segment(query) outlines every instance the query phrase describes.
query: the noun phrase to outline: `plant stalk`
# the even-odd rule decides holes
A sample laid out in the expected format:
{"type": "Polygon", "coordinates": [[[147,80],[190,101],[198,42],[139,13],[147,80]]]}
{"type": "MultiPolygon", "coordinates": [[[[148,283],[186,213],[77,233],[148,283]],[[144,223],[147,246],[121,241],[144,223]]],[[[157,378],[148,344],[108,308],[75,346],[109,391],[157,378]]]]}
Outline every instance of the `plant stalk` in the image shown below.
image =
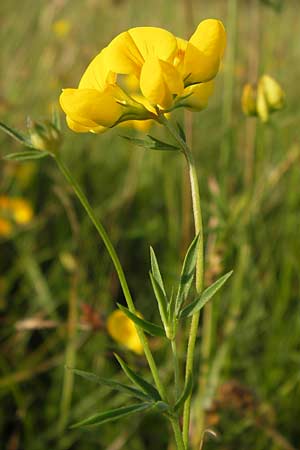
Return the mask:
{"type": "MultiPolygon", "coordinates": [[[[163,115],[160,119],[161,123],[166,127],[173,139],[178,143],[184,154],[188,165],[189,176],[191,188],[195,233],[196,235],[199,234],[199,243],[196,267],[196,289],[198,293],[202,293],[203,285],[204,259],[203,230],[200,194],[196,169],[194,158],[192,152],[189,147],[165,117],[163,115]]],[[[185,376],[185,384],[191,375],[192,375],[196,340],[199,322],[200,312],[193,315],[191,323],[188,345],[187,354],[185,376]]],[[[183,422],[183,439],[185,447],[188,448],[190,419],[191,393],[186,400],[184,405],[183,422]]]]}
{"type": "MultiPolygon", "coordinates": [[[[109,237],[101,222],[97,218],[87,198],[76,181],[73,177],[69,170],[62,161],[59,156],[55,155],[54,158],[61,172],[73,189],[82,206],[83,206],[93,224],[97,230],[111,258],[115,268],[129,309],[132,313],[136,314],[136,310],[133,301],[128,285],[124,272],[117,254],[109,237]]],[[[160,379],[157,367],[152,354],[147,340],[143,331],[138,327],[136,327],[147,360],[154,380],[162,400],[167,401],[167,397],[165,389],[160,379]]]]}

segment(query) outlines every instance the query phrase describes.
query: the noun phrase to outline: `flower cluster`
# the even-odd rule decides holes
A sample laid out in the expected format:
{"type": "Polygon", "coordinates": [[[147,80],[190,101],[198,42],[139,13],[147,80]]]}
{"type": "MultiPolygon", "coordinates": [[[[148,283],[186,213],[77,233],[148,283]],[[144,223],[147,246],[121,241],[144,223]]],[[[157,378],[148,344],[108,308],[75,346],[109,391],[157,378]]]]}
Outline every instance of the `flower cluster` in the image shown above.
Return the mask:
{"type": "Polygon", "coordinates": [[[67,116],[67,122],[72,131],[99,133],[124,121],[157,119],[158,115],[180,107],[186,107],[192,110],[199,111],[206,107],[209,98],[213,92],[214,78],[217,74],[226,44],[226,34],[222,23],[214,19],[208,19],[201,22],[189,41],[176,37],[166,30],[154,27],[139,27],[130,29],[116,36],[92,61],[81,78],[78,89],[64,89],[60,98],[60,104],[67,116]],[[130,90],[123,80],[128,76],[134,80],[134,90],[130,90]]]}
{"type": "Polygon", "coordinates": [[[285,94],[279,83],[270,76],[265,74],[259,80],[257,87],[249,83],[244,86],[242,97],[242,109],[245,114],[251,116],[258,116],[263,123],[268,122],[270,114],[283,108],[285,99],[285,94]]]}
{"type": "Polygon", "coordinates": [[[0,236],[9,237],[12,233],[15,225],[20,225],[18,226],[27,225],[32,219],[33,215],[33,211],[31,205],[25,200],[21,198],[16,197],[12,198],[5,196],[0,196],[0,236]]]}

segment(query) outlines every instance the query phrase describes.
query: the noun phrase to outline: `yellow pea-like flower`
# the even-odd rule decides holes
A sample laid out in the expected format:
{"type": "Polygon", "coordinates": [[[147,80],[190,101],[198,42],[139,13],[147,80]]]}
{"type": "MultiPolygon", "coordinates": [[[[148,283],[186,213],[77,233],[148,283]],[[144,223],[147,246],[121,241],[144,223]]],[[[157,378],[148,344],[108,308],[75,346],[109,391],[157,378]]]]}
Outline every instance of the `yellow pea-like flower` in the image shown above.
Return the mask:
{"type": "Polygon", "coordinates": [[[116,310],[107,318],[107,329],[110,336],[117,342],[121,344],[137,354],[143,354],[143,348],[136,330],[134,323],[120,310],[116,310]]]}
{"type": "Polygon", "coordinates": [[[31,222],[31,221],[33,217],[33,210],[31,206],[26,200],[19,198],[12,198],[10,207],[12,211],[15,222],[20,225],[25,225],[31,222]]]}
{"type": "Polygon", "coordinates": [[[259,80],[257,86],[252,85],[248,83],[244,86],[241,101],[243,112],[247,115],[251,115],[258,116],[264,124],[269,121],[270,114],[283,108],[285,100],[285,94],[281,86],[275,79],[268,75],[264,74],[259,80]]]}
{"type": "MultiPolygon", "coordinates": [[[[67,117],[67,122],[70,128],[77,132],[89,132],[99,133],[124,121],[134,124],[138,121],[157,120],[160,114],[165,114],[179,107],[185,107],[198,112],[207,106],[208,100],[213,91],[213,83],[209,83],[217,74],[226,44],[226,34],[222,23],[214,19],[207,19],[200,23],[189,41],[177,38],[167,30],[154,27],[139,27],[130,29],[116,36],[93,60],[85,71],[77,89],[64,89],[59,101],[67,117]],[[122,79],[126,74],[131,82],[122,87],[122,79]]],[[[145,128],[141,124],[138,128],[145,128]]]]}

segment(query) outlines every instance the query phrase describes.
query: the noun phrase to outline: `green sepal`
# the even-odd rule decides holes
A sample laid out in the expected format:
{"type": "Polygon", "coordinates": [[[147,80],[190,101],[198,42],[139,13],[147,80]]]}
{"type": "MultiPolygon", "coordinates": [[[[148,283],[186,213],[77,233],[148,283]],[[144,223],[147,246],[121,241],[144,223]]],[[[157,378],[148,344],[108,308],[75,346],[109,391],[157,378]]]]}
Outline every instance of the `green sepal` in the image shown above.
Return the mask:
{"type": "Polygon", "coordinates": [[[180,316],[182,318],[191,316],[202,309],[205,305],[216,293],[223,285],[231,275],[232,275],[233,271],[231,271],[226,274],[220,278],[214,283],[202,292],[202,294],[198,297],[191,303],[188,305],[181,311],[180,316]]]}
{"type": "Polygon", "coordinates": [[[193,388],[193,380],[192,375],[191,373],[185,385],[181,395],[180,396],[176,402],[174,406],[174,411],[177,412],[180,410],[191,393],[193,388]]]}
{"type": "Polygon", "coordinates": [[[67,368],[77,375],[91,382],[98,384],[102,386],[110,387],[112,389],[140,399],[144,401],[151,400],[151,398],[143,392],[136,388],[113,380],[104,378],[90,372],[80,370],[71,368],[67,368]]]}
{"type": "Polygon", "coordinates": [[[178,316],[182,305],[186,299],[188,295],[194,276],[195,269],[197,260],[197,253],[200,234],[197,234],[190,245],[187,251],[183,264],[181,272],[180,281],[177,294],[176,301],[176,315],[178,316]]]}
{"type": "Polygon", "coordinates": [[[8,135],[20,143],[27,146],[30,146],[30,142],[28,138],[24,135],[15,130],[16,129],[11,128],[3,123],[1,121],[0,124],[0,129],[6,133],[8,135]]]}
{"type": "Polygon", "coordinates": [[[128,136],[122,135],[121,137],[131,142],[136,145],[145,149],[152,150],[174,151],[180,151],[180,148],[174,145],[167,143],[156,138],[148,134],[146,139],[135,138],[130,136],[128,136]]]}
{"type": "Polygon", "coordinates": [[[135,404],[128,406],[118,408],[109,410],[92,416],[77,423],[76,423],[70,427],[72,429],[82,427],[82,426],[101,425],[105,423],[119,419],[138,412],[144,411],[153,407],[152,403],[138,403],[140,404],[135,404]]]}
{"type": "Polygon", "coordinates": [[[123,361],[121,357],[114,353],[114,355],[119,363],[122,369],[127,376],[137,387],[141,388],[143,392],[153,399],[154,401],[158,401],[162,400],[156,388],[137,374],[123,361]]]}
{"type": "Polygon", "coordinates": [[[3,159],[10,161],[22,161],[38,159],[44,158],[50,155],[50,153],[45,151],[39,150],[27,150],[29,151],[25,151],[13,153],[6,155],[3,159]]]}
{"type": "Polygon", "coordinates": [[[143,319],[139,317],[133,313],[127,308],[122,305],[118,304],[117,305],[122,312],[139,327],[143,329],[144,331],[153,336],[162,337],[166,337],[164,329],[158,325],[155,324],[149,321],[143,319]]]}

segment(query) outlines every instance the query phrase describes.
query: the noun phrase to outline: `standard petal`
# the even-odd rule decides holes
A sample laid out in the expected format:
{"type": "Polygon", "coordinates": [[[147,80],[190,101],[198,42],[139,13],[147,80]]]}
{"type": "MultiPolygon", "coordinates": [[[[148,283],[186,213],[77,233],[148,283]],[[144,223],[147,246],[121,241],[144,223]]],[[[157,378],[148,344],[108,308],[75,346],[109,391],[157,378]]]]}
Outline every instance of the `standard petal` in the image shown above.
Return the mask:
{"type": "Polygon", "coordinates": [[[178,72],[174,66],[164,61],[162,61],[155,57],[148,58],[142,68],[140,79],[140,84],[141,92],[152,105],[157,105],[164,109],[169,108],[173,102],[173,94],[176,95],[180,94],[183,90],[183,82],[178,72]]]}
{"type": "Polygon", "coordinates": [[[208,101],[214,90],[214,80],[211,81],[190,86],[186,88],[183,93],[183,96],[188,96],[182,104],[188,108],[194,111],[200,111],[207,107],[208,101]]]}
{"type": "Polygon", "coordinates": [[[121,114],[121,106],[116,101],[114,97],[114,87],[108,86],[104,92],[100,93],[99,91],[92,89],[65,89],[60,97],[60,103],[63,110],[70,119],[80,125],[91,129],[98,126],[109,127],[113,125],[117,121],[121,114]]]}
{"type": "Polygon", "coordinates": [[[144,60],[148,59],[150,57],[155,56],[160,60],[168,62],[172,62],[177,51],[177,41],[174,35],[166,30],[160,28],[154,27],[137,27],[131,29],[128,31],[135,43],[140,53],[144,60]]]}
{"type": "Polygon", "coordinates": [[[122,74],[134,73],[138,77],[145,60],[151,56],[155,56],[165,61],[171,62],[176,54],[177,48],[177,42],[175,37],[168,31],[154,27],[137,27],[122,33],[112,40],[107,48],[106,57],[108,67],[114,72],[122,74]]]}
{"type": "Polygon", "coordinates": [[[108,67],[105,54],[106,54],[106,47],[93,59],[87,68],[82,77],[79,84],[79,89],[95,89],[101,91],[105,89],[107,85],[115,82],[116,78],[116,74],[111,71],[108,67]]]}
{"type": "Polygon", "coordinates": [[[200,82],[208,81],[216,76],[219,69],[220,61],[225,49],[226,41],[226,34],[222,22],[214,19],[207,19],[199,24],[196,31],[192,36],[186,48],[184,62],[184,77],[187,83],[200,82]]]}
{"type": "Polygon", "coordinates": [[[226,46],[226,34],[225,29],[221,21],[214,19],[206,19],[199,24],[195,32],[192,36],[189,41],[196,47],[206,55],[213,56],[220,58],[222,57],[226,46]]]}

